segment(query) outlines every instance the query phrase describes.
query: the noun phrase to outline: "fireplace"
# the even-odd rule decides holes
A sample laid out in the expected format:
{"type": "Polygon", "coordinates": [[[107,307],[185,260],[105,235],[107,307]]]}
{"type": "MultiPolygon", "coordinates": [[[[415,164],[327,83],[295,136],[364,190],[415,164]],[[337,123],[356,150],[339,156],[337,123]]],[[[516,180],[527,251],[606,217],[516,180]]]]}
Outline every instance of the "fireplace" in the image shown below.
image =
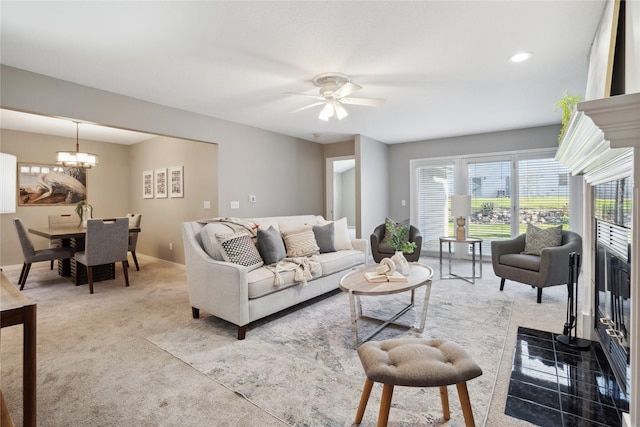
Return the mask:
{"type": "Polygon", "coordinates": [[[630,222],[631,192],[627,189],[632,188],[631,178],[624,178],[599,185],[594,187],[596,248],[595,255],[595,301],[596,315],[594,322],[597,337],[615,374],[618,383],[628,395],[630,387],[631,296],[631,233],[630,222]]]}

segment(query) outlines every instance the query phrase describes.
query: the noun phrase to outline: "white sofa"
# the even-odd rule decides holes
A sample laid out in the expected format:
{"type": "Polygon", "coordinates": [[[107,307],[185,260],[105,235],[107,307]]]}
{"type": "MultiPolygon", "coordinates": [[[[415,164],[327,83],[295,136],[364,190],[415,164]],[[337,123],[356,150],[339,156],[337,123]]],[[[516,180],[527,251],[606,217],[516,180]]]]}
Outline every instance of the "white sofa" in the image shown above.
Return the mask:
{"type": "Polygon", "coordinates": [[[200,309],[238,326],[238,339],[244,339],[248,325],[252,322],[338,288],[340,279],[347,271],[365,264],[368,248],[366,239],[350,239],[344,219],[334,222],[336,252],[320,253],[309,258],[319,262],[312,278],[305,283],[295,281],[295,271],[279,271],[281,284],[276,285],[274,270],[276,263],[253,269],[225,260],[220,250],[220,237],[249,228],[265,230],[272,226],[280,232],[306,225],[322,225],[328,223],[322,217],[311,215],[291,216],[244,219],[229,218],[225,219],[219,218],[186,222],[182,223],[189,298],[193,317],[199,318],[200,309]]]}

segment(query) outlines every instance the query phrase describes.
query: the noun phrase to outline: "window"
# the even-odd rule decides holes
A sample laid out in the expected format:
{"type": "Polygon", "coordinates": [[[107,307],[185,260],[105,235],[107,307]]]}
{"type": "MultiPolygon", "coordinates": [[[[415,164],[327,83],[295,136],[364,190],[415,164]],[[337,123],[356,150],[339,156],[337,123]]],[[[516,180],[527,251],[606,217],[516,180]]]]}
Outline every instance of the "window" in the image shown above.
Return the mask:
{"type": "Polygon", "coordinates": [[[472,196],[472,214],[467,224],[469,236],[483,238],[483,254],[490,254],[490,241],[498,239],[507,239],[525,232],[528,222],[543,228],[562,223],[564,229],[569,229],[569,171],[555,160],[552,149],[532,153],[510,154],[482,157],[465,157],[413,160],[411,164],[412,181],[411,222],[419,228],[423,237],[423,250],[425,254],[436,255],[439,251],[439,236],[454,236],[454,224],[450,212],[449,197],[454,194],[468,194],[472,196]]]}

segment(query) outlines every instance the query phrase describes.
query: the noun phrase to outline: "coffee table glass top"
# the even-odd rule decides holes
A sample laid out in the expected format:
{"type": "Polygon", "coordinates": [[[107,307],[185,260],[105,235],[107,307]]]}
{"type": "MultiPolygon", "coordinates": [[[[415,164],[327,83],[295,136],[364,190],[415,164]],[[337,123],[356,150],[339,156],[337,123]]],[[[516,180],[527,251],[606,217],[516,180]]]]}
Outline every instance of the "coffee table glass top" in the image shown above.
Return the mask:
{"type": "Polygon", "coordinates": [[[432,268],[426,265],[415,263],[410,263],[410,271],[406,282],[390,282],[372,283],[366,280],[364,273],[370,271],[375,271],[379,264],[360,268],[349,273],[342,278],[340,282],[340,288],[346,292],[350,291],[358,295],[381,295],[398,293],[415,289],[423,285],[432,278],[433,272],[432,268]]]}

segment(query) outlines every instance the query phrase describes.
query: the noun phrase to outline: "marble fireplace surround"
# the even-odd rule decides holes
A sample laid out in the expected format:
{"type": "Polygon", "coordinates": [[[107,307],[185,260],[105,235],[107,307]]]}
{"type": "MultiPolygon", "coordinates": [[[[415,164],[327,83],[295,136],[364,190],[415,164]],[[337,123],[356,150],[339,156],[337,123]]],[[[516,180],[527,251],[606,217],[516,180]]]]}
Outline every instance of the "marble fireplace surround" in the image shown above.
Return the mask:
{"type": "MultiPolygon", "coordinates": [[[[640,360],[638,345],[640,341],[640,294],[640,143],[640,92],[581,102],[577,105],[555,158],[567,167],[573,175],[581,175],[583,179],[584,200],[583,207],[583,261],[582,265],[583,279],[583,295],[594,295],[595,241],[594,229],[591,225],[594,217],[591,186],[629,176],[633,177],[632,238],[631,257],[631,299],[634,303],[631,316],[631,384],[629,412],[624,421],[625,426],[640,426],[640,367],[636,361],[640,360]]],[[[596,312],[595,303],[592,298],[585,298],[583,304],[578,326],[585,338],[595,339],[594,318],[596,312]]]]}

